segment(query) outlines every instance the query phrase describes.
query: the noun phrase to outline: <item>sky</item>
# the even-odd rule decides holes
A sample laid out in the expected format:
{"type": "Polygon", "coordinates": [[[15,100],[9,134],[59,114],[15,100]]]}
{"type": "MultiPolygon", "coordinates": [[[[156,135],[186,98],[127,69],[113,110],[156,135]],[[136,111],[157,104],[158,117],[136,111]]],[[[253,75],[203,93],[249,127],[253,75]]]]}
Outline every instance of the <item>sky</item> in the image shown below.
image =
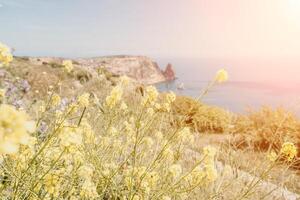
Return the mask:
{"type": "Polygon", "coordinates": [[[285,74],[283,79],[299,80],[300,68],[300,0],[126,0],[0,0],[0,41],[14,48],[16,55],[78,57],[127,54],[132,55],[145,55],[160,60],[167,60],[179,63],[175,60],[196,60],[203,59],[210,60],[214,59],[223,61],[217,64],[230,64],[229,69],[237,71],[232,76],[237,79],[246,67],[247,74],[241,77],[259,77],[263,80],[268,74],[271,80],[282,78],[282,74],[285,74]],[[262,72],[257,76],[257,70],[250,70],[255,66],[262,72]]]}

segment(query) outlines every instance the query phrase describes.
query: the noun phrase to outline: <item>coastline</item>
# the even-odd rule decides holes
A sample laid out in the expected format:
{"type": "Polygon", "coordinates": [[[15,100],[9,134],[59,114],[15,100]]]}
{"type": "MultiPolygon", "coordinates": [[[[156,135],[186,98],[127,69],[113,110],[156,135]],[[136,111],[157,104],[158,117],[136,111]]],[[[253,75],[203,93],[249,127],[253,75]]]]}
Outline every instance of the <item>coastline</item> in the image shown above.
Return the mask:
{"type": "MultiPolygon", "coordinates": [[[[94,72],[96,73],[99,68],[104,68],[113,74],[120,76],[125,75],[142,84],[148,85],[161,83],[174,80],[176,79],[174,70],[171,64],[169,62],[164,71],[157,63],[157,62],[150,58],[145,56],[136,56],[122,55],[120,56],[109,56],[86,58],[70,58],[75,66],[81,67],[89,69],[92,73],[94,72]]],[[[16,57],[25,59],[37,65],[54,64],[60,65],[65,58],[59,57],[16,57]]]]}

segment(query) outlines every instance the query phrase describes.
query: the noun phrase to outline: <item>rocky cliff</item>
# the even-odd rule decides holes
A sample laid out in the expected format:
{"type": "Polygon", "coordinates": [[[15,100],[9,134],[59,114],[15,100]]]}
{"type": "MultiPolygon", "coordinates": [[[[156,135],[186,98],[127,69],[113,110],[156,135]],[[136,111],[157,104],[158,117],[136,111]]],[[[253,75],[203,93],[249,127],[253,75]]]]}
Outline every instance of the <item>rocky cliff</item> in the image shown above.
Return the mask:
{"type": "MultiPolygon", "coordinates": [[[[152,84],[171,80],[175,79],[175,74],[170,63],[164,71],[159,68],[158,64],[149,57],[141,56],[107,56],[105,57],[83,58],[73,59],[74,63],[89,68],[93,71],[100,67],[103,67],[114,74],[121,75],[126,75],[131,78],[141,83],[146,84],[152,84]]],[[[50,62],[62,62],[63,58],[40,57],[42,58],[31,58],[32,61],[41,63],[45,62],[49,63],[50,62]]]]}
{"type": "Polygon", "coordinates": [[[122,75],[126,75],[134,79],[139,82],[146,84],[151,84],[165,81],[174,79],[175,75],[171,68],[168,68],[168,74],[161,70],[156,62],[149,58],[144,56],[109,56],[107,57],[100,57],[85,59],[77,59],[76,61],[81,64],[95,68],[98,67],[103,67],[115,74],[122,75]],[[172,73],[169,72],[172,71],[172,73]]]}

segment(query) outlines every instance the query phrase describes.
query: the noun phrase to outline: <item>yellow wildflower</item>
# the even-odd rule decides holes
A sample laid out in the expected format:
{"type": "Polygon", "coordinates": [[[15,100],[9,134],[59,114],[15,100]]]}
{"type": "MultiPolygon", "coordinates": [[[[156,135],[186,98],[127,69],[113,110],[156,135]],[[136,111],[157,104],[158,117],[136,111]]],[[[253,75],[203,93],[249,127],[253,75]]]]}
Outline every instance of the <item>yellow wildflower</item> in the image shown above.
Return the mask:
{"type": "Polygon", "coordinates": [[[108,134],[112,136],[116,136],[118,134],[118,130],[114,127],[110,127],[108,130],[108,134]]]}
{"type": "Polygon", "coordinates": [[[0,89],[0,100],[4,99],[5,97],[6,90],[4,89],[0,89]]]}
{"type": "Polygon", "coordinates": [[[171,177],[176,178],[180,176],[182,172],[182,170],[181,165],[178,164],[174,164],[170,166],[168,172],[169,170],[169,175],[171,175],[171,177]]]}
{"type": "Polygon", "coordinates": [[[158,96],[158,92],[156,88],[157,87],[152,86],[148,86],[146,89],[146,92],[149,98],[153,101],[155,101],[156,100],[158,96]]]}
{"type": "Polygon", "coordinates": [[[92,175],[93,175],[94,169],[91,165],[86,164],[82,166],[78,169],[78,176],[83,179],[88,180],[86,179],[91,179],[92,175]]]}
{"type": "Polygon", "coordinates": [[[120,81],[123,86],[127,86],[129,83],[129,78],[125,75],[120,77],[120,81]]]}
{"type": "Polygon", "coordinates": [[[216,180],[218,175],[217,172],[217,171],[214,165],[212,164],[207,165],[205,166],[206,180],[208,183],[212,182],[216,180]]]}
{"type": "Polygon", "coordinates": [[[277,155],[273,150],[271,153],[267,155],[267,158],[272,162],[276,161],[278,156],[277,155]]]}
{"type": "Polygon", "coordinates": [[[38,108],[38,112],[42,113],[46,111],[46,106],[44,101],[42,101],[38,108]]]}
{"type": "Polygon", "coordinates": [[[293,143],[289,142],[285,142],[282,146],[280,151],[283,156],[285,156],[290,162],[297,154],[297,149],[295,145],[293,143]]]}
{"type": "Polygon", "coordinates": [[[149,86],[147,87],[146,87],[145,91],[145,95],[142,101],[142,105],[144,106],[149,103],[149,104],[153,104],[157,99],[159,93],[158,93],[157,89],[153,86],[149,86]]]}
{"type": "Polygon", "coordinates": [[[160,177],[158,173],[156,172],[149,172],[145,175],[147,176],[145,177],[147,182],[149,185],[149,186],[153,188],[153,187],[157,186],[157,183],[160,179],[160,177]]]}
{"type": "Polygon", "coordinates": [[[144,137],[141,142],[143,144],[148,148],[150,148],[154,143],[153,139],[150,137],[144,137]]]}
{"type": "Polygon", "coordinates": [[[173,161],[174,159],[174,153],[172,149],[170,148],[166,148],[162,153],[164,157],[167,161],[173,161]]]}
{"type": "Polygon", "coordinates": [[[70,200],[79,200],[79,197],[75,196],[70,196],[70,200]]]}
{"type": "Polygon", "coordinates": [[[191,132],[189,127],[185,127],[179,131],[178,134],[178,139],[184,143],[192,144],[194,141],[194,137],[192,133],[191,132]]]}
{"type": "Polygon", "coordinates": [[[76,113],[78,110],[78,105],[76,103],[73,103],[69,104],[69,105],[67,109],[67,112],[70,114],[76,113]]]}
{"type": "Polygon", "coordinates": [[[51,174],[47,174],[44,178],[44,183],[46,191],[50,194],[56,197],[58,197],[59,193],[60,183],[59,185],[60,181],[58,174],[53,173],[51,174]]]}
{"type": "Polygon", "coordinates": [[[195,185],[202,184],[203,184],[203,180],[205,179],[206,174],[204,170],[199,166],[198,166],[184,179],[189,182],[189,184],[195,185]]]}
{"type": "Polygon", "coordinates": [[[8,47],[0,42],[0,67],[4,66],[8,66],[11,61],[12,63],[13,57],[9,48],[10,47],[8,47]]]}
{"type": "Polygon", "coordinates": [[[62,65],[63,65],[65,69],[69,74],[73,69],[74,68],[71,60],[64,60],[62,65]]]}
{"type": "Polygon", "coordinates": [[[215,163],[214,161],[217,150],[213,147],[209,146],[207,146],[203,148],[204,158],[204,164],[205,162],[204,170],[206,178],[206,182],[209,183],[215,181],[217,177],[217,171],[215,167],[215,163]]]}
{"type": "Polygon", "coordinates": [[[150,117],[153,116],[154,112],[154,109],[152,108],[148,108],[146,112],[147,112],[147,113],[150,117]]]}
{"type": "Polygon", "coordinates": [[[57,94],[53,94],[52,98],[51,99],[51,106],[55,107],[59,105],[61,102],[61,97],[57,94]]]}
{"type": "Polygon", "coordinates": [[[156,104],[155,102],[154,107],[156,110],[156,111],[160,111],[162,107],[161,104],[157,103],[156,104]]]}
{"type": "Polygon", "coordinates": [[[155,138],[159,141],[161,141],[163,139],[163,135],[162,132],[159,131],[155,133],[155,138]]]}
{"type": "Polygon", "coordinates": [[[128,107],[126,103],[124,102],[122,102],[120,106],[120,109],[125,111],[126,109],[127,111],[128,107]]]}
{"type": "Polygon", "coordinates": [[[163,110],[167,112],[170,112],[171,108],[171,107],[170,103],[163,103],[162,106],[163,110]]]}
{"type": "Polygon", "coordinates": [[[169,104],[173,103],[176,99],[176,97],[175,93],[171,91],[172,92],[167,93],[166,98],[166,99],[169,104]]]}
{"type": "Polygon", "coordinates": [[[204,157],[205,156],[211,158],[215,156],[217,151],[214,147],[210,146],[207,146],[203,148],[204,157]]]}
{"type": "Polygon", "coordinates": [[[61,141],[60,144],[64,147],[68,147],[72,145],[78,146],[79,145],[82,143],[82,136],[81,132],[77,129],[72,127],[64,127],[60,130],[59,134],[60,133],[58,137],[59,137],[61,141]]]}
{"type": "Polygon", "coordinates": [[[90,180],[85,180],[82,185],[80,193],[80,196],[87,199],[96,198],[98,197],[97,189],[95,184],[90,180]]]}
{"type": "Polygon", "coordinates": [[[12,154],[17,152],[19,147],[19,144],[28,144],[30,139],[29,132],[34,132],[35,130],[35,125],[33,121],[29,121],[28,118],[27,114],[25,112],[16,110],[13,106],[12,106],[4,104],[0,105],[0,154],[12,154]]]}
{"type": "Polygon", "coordinates": [[[172,199],[168,196],[164,196],[163,195],[162,200],[170,200],[172,199]]]}
{"type": "Polygon", "coordinates": [[[106,97],[106,105],[111,109],[121,100],[123,93],[122,89],[118,86],[117,86],[113,88],[109,96],[106,97]]]}
{"type": "Polygon", "coordinates": [[[83,94],[80,96],[79,96],[77,101],[78,101],[79,106],[84,107],[88,107],[89,105],[89,100],[90,94],[89,93],[85,93],[83,94]]]}
{"type": "Polygon", "coordinates": [[[222,69],[220,70],[216,73],[215,80],[220,83],[224,82],[228,80],[228,74],[226,70],[222,69]]]}

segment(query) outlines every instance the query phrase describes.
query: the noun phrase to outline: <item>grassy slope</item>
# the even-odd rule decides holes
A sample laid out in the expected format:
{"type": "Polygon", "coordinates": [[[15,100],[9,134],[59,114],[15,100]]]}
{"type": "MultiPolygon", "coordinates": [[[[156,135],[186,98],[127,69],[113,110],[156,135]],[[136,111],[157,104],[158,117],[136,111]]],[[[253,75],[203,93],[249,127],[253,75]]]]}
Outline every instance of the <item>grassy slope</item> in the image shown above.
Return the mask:
{"type": "MultiPolygon", "coordinates": [[[[18,78],[26,80],[30,83],[31,88],[28,92],[24,93],[24,98],[28,100],[43,98],[47,93],[49,86],[53,85],[57,91],[67,97],[73,96],[81,93],[84,91],[95,93],[101,98],[105,97],[110,89],[118,79],[104,70],[99,73],[91,72],[78,65],[76,65],[73,73],[67,74],[59,64],[48,63],[41,65],[34,64],[25,58],[17,58],[7,70],[10,75],[9,77],[10,81],[15,82],[18,78]],[[60,82],[61,86],[56,85],[60,82]]],[[[196,139],[196,144],[193,149],[197,151],[203,146],[207,144],[214,145],[220,149],[220,160],[225,163],[231,163],[232,166],[247,171],[254,174],[258,174],[260,171],[253,171],[253,166],[255,166],[262,162],[265,158],[265,153],[260,152],[256,152],[252,149],[239,150],[235,149],[228,145],[228,141],[234,140],[234,136],[227,134],[199,134],[196,139]]],[[[214,133],[221,132],[227,132],[230,121],[226,115],[232,115],[216,107],[206,107],[203,104],[201,108],[193,108],[199,110],[207,115],[199,115],[199,111],[192,113],[193,116],[197,116],[198,121],[205,120],[205,127],[194,122],[186,122],[195,125],[195,131],[203,132],[204,128],[214,133]],[[220,113],[216,117],[215,112],[220,113]],[[224,125],[223,123],[225,119],[226,123],[224,125]]],[[[284,184],[291,190],[296,192],[300,192],[300,186],[299,182],[300,178],[293,170],[286,170],[286,176],[279,175],[285,168],[285,166],[278,166],[272,171],[272,175],[269,180],[279,185],[284,184]]],[[[182,106],[186,103],[186,99],[180,97],[177,105],[182,106]]],[[[175,111],[176,113],[180,112],[176,106],[175,111]]],[[[133,98],[130,94],[127,98],[133,98]]]]}

